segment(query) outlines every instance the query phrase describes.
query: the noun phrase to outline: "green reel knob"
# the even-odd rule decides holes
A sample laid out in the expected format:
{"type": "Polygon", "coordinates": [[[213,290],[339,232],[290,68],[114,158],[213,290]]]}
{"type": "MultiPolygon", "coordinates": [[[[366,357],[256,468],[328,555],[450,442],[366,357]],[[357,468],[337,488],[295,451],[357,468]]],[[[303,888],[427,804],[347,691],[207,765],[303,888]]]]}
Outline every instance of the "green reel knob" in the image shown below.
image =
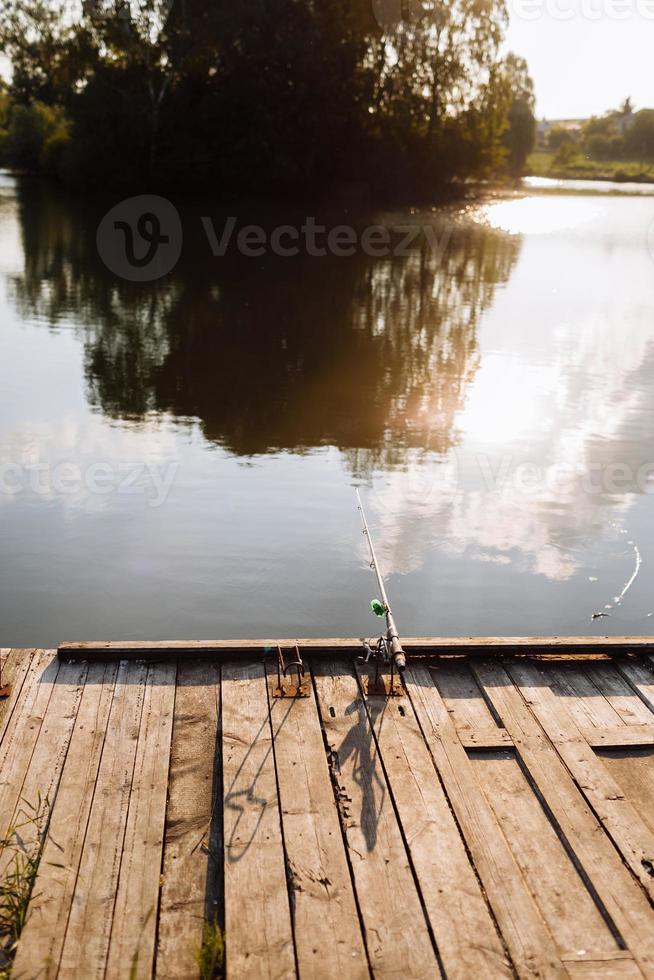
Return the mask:
{"type": "Polygon", "coordinates": [[[384,617],[386,613],[386,608],[382,602],[378,599],[373,599],[370,604],[372,612],[376,616],[380,618],[384,617]]]}

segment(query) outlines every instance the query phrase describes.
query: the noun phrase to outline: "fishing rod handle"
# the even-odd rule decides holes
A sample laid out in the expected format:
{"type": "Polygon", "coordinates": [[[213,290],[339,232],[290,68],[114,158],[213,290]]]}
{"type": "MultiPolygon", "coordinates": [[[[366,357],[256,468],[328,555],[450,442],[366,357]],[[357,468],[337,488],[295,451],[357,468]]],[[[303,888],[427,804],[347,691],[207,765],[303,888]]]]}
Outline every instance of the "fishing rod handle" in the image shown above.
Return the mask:
{"type": "Polygon", "coordinates": [[[392,656],[397,670],[401,673],[406,669],[406,656],[399,640],[397,637],[393,637],[390,642],[392,656]]]}

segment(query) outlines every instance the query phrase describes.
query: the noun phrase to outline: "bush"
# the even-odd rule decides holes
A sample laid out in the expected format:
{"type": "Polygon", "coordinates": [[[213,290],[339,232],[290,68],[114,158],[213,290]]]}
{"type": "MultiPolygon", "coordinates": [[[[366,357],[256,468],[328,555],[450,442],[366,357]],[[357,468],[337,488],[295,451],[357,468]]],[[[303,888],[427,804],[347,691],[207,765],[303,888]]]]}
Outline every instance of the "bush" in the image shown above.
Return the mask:
{"type": "Polygon", "coordinates": [[[560,146],[555,155],[552,163],[557,166],[565,166],[573,162],[573,161],[578,155],[578,147],[572,142],[563,142],[560,146]]]}
{"type": "Polygon", "coordinates": [[[642,110],[635,115],[634,121],[625,136],[625,143],[629,156],[640,161],[654,161],[654,110],[642,110]]]}
{"type": "Polygon", "coordinates": [[[554,127],[548,134],[547,139],[547,143],[550,149],[557,150],[563,145],[575,142],[570,132],[562,127],[554,127]]]}
{"type": "Polygon", "coordinates": [[[613,159],[615,137],[598,134],[593,134],[588,139],[586,143],[586,150],[590,158],[597,161],[607,161],[613,159]]]}
{"type": "Polygon", "coordinates": [[[34,173],[39,172],[57,175],[59,162],[64,149],[70,140],[69,125],[64,113],[59,107],[36,102],[29,106],[18,105],[11,108],[9,125],[5,145],[6,162],[12,167],[34,173]]]}

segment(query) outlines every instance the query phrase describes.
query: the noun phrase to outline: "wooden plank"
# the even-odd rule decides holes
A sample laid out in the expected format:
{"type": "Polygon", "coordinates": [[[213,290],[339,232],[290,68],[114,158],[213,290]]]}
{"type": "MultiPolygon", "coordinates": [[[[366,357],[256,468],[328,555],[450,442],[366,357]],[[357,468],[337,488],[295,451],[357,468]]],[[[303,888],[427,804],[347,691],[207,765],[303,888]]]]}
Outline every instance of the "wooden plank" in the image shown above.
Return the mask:
{"type": "Polygon", "coordinates": [[[564,958],[565,970],[573,980],[625,980],[640,980],[644,976],[629,951],[621,951],[612,955],[605,955],[599,958],[586,955],[564,958]]]}
{"type": "Polygon", "coordinates": [[[466,660],[449,660],[440,663],[432,669],[432,678],[440,693],[457,730],[461,734],[466,730],[501,731],[486,703],[466,660]]]}
{"type": "Polygon", "coordinates": [[[157,940],[156,975],[161,980],[180,980],[197,975],[195,955],[201,944],[204,920],[218,920],[223,912],[219,903],[222,893],[222,827],[221,806],[222,788],[221,771],[220,668],[213,663],[182,664],[178,669],[171,750],[169,790],[166,818],[162,887],[157,940]]]}
{"type": "Polygon", "coordinates": [[[490,711],[472,674],[467,661],[452,660],[441,663],[432,669],[432,678],[439,691],[456,729],[462,744],[468,748],[485,748],[492,749],[512,746],[512,741],[507,732],[498,726],[490,711]]]}
{"type": "Polygon", "coordinates": [[[558,663],[547,664],[547,676],[549,685],[571,714],[579,727],[605,729],[614,728],[624,724],[620,716],[592,681],[589,671],[590,663],[558,663]]]}
{"type": "MultiPolygon", "coordinates": [[[[654,836],[583,737],[570,713],[550,689],[547,683],[548,672],[531,663],[524,661],[507,664],[507,669],[511,677],[519,687],[555,749],[634,874],[654,901],[654,880],[647,870],[651,863],[654,867],[654,836]]],[[[473,668],[480,678],[485,677],[501,699],[508,677],[501,667],[481,664],[473,668]]],[[[548,757],[553,763],[554,755],[550,752],[548,757]]]]}
{"type": "Polygon", "coordinates": [[[11,718],[22,689],[23,684],[36,650],[32,649],[5,649],[3,656],[3,667],[2,676],[3,684],[8,684],[11,688],[9,696],[0,700],[0,742],[1,742],[11,718]]]}
{"type": "MultiPolygon", "coordinates": [[[[320,980],[369,977],[369,968],[341,831],[314,693],[309,680],[307,698],[269,699],[274,753],[291,892],[297,962],[300,976],[320,980]]],[[[269,680],[277,681],[276,670],[270,667],[269,680]]]]}
{"type": "Polygon", "coordinates": [[[621,788],[625,796],[635,808],[648,827],[654,832],[654,809],[651,804],[654,799],[654,747],[619,747],[600,748],[597,750],[603,764],[621,788]]]}
{"type": "Polygon", "coordinates": [[[132,980],[143,980],[152,976],[154,961],[167,795],[170,751],[175,696],[176,666],[153,664],[148,669],[122,856],[108,955],[107,976],[128,977],[132,980]]]}
{"type": "MultiPolygon", "coordinates": [[[[608,791],[609,775],[603,770],[605,778],[593,771],[603,766],[580,734],[547,685],[546,677],[536,666],[525,661],[506,663],[506,670],[494,661],[474,663],[472,668],[496,712],[513,738],[519,755],[552,814],[562,835],[614,924],[643,969],[654,971],[654,935],[650,927],[651,907],[646,897],[632,878],[606,835],[599,832],[598,818],[623,841],[623,855],[634,863],[640,841],[651,835],[632,807],[623,800],[619,790],[608,791]],[[593,796],[597,817],[588,807],[582,792],[593,796]],[[623,804],[629,810],[618,811],[614,803],[623,804]],[[570,773],[574,770],[578,773],[574,781],[570,773]],[[593,756],[594,766],[590,766],[589,754],[593,756]]],[[[641,883],[645,870],[640,866],[636,870],[641,883]]]]}
{"type": "Polygon", "coordinates": [[[493,753],[473,753],[471,760],[479,782],[548,927],[561,957],[569,951],[591,950],[594,955],[618,952],[617,943],[559,838],[513,751],[504,749],[493,753]]]}
{"type": "Polygon", "coordinates": [[[492,750],[502,748],[509,748],[513,746],[513,741],[509,734],[504,730],[496,727],[492,729],[481,729],[476,731],[465,729],[458,729],[457,734],[463,746],[469,749],[485,749],[492,750]]]}
{"type": "Polygon", "coordinates": [[[224,813],[226,980],[256,980],[265,977],[277,980],[295,976],[295,961],[284,852],[274,764],[264,668],[261,663],[225,664],[222,675],[222,736],[224,813]]]}
{"type": "MultiPolygon", "coordinates": [[[[231,659],[238,656],[248,657],[273,652],[278,644],[284,647],[297,645],[309,653],[342,654],[347,653],[360,654],[362,638],[287,638],[280,639],[181,641],[95,641],[62,643],[59,648],[59,656],[64,659],[97,659],[103,657],[126,659],[226,658],[231,659]]],[[[497,654],[505,655],[510,650],[526,653],[572,654],[591,657],[622,652],[639,653],[654,653],[654,637],[596,637],[555,637],[416,637],[403,639],[403,645],[408,653],[481,655],[488,657],[497,654]]]]}
{"type": "Polygon", "coordinates": [[[452,980],[467,980],[471,977],[514,977],[513,972],[480,887],[418,723],[409,701],[370,696],[366,701],[368,712],[409,853],[446,976],[452,980]]]}
{"type": "Polygon", "coordinates": [[[654,712],[654,672],[648,658],[637,661],[629,661],[617,659],[614,664],[621,675],[638,695],[649,710],[654,712]]]}
{"type": "Polygon", "coordinates": [[[113,695],[106,735],[65,939],[58,976],[64,980],[104,978],[122,853],[147,674],[147,665],[121,663],[113,695]]]}
{"type": "MultiPolygon", "coordinates": [[[[12,720],[0,745],[0,837],[4,839],[8,829],[14,820],[27,772],[60,667],[60,663],[50,652],[39,650],[32,658],[12,715],[12,720]]],[[[4,865],[11,855],[8,851],[0,861],[4,865]]],[[[36,802],[30,799],[28,803],[36,802]]]]}
{"type": "Polygon", "coordinates": [[[517,973],[524,978],[559,978],[565,974],[551,934],[547,929],[514,857],[476,778],[471,762],[462,746],[442,698],[427,668],[413,665],[406,670],[405,679],[408,694],[462,832],[517,973]]]}
{"type": "Polygon", "coordinates": [[[375,977],[434,978],[440,971],[392,802],[362,696],[351,666],[344,661],[313,661],[314,681],[342,818],[365,935],[371,968],[375,977]]]}
{"type": "Polygon", "coordinates": [[[624,748],[641,746],[654,745],[654,725],[627,726],[622,724],[621,726],[609,729],[585,728],[580,729],[581,736],[594,748],[624,748]]]}
{"type": "Polygon", "coordinates": [[[22,933],[14,964],[14,976],[53,978],[57,973],[86,831],[116,678],[118,664],[90,664],[57,796],[53,809],[25,926],[22,933]]]}
{"type": "MultiPolygon", "coordinates": [[[[608,729],[601,729],[593,727],[579,728],[583,738],[594,748],[622,748],[645,746],[654,744],[654,725],[627,726],[622,725],[608,729]]],[[[510,735],[505,729],[495,728],[478,730],[462,729],[457,729],[458,736],[463,746],[468,749],[486,749],[490,750],[513,747],[514,743],[510,735]]]]}
{"type": "Polygon", "coordinates": [[[654,724],[654,715],[628,683],[620,674],[613,663],[608,662],[600,663],[587,664],[586,669],[591,680],[627,726],[654,724]]]}
{"type": "MultiPolygon", "coordinates": [[[[24,749],[29,764],[22,783],[13,777],[17,770],[11,763],[6,774],[15,795],[14,812],[10,822],[20,828],[15,835],[22,851],[30,852],[38,847],[47,828],[51,810],[57,798],[59,785],[84,687],[88,666],[80,663],[61,663],[54,679],[47,679],[47,669],[36,681],[39,692],[34,702],[35,714],[18,716],[15,723],[17,734],[23,729],[23,736],[15,742],[16,754],[12,761],[22,768],[24,760],[19,757],[24,749]],[[30,757],[29,746],[36,732],[36,737],[30,757]],[[46,707],[40,718],[41,705],[46,707]]],[[[0,856],[0,878],[4,877],[7,867],[15,856],[9,847],[0,856]]],[[[9,795],[4,793],[4,805],[9,813],[9,795]]],[[[55,666],[57,662],[48,653],[46,662],[55,666]]]]}

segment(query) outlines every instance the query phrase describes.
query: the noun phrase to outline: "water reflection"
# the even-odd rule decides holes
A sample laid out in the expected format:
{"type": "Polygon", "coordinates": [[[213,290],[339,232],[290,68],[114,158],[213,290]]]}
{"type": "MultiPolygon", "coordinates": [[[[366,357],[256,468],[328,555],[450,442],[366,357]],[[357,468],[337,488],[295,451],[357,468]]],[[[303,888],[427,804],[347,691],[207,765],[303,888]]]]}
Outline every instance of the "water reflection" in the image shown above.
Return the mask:
{"type": "Polygon", "coordinates": [[[445,454],[457,440],[456,420],[479,365],[477,330],[480,314],[490,306],[497,285],[506,282],[519,253],[520,241],[474,224],[434,215],[412,217],[416,223],[426,220],[437,229],[438,239],[449,222],[447,248],[437,255],[423,237],[418,251],[405,258],[374,259],[360,254],[352,258],[270,257],[260,260],[229,254],[223,259],[212,258],[195,210],[186,211],[184,259],[172,278],[149,288],[117,281],[100,263],[94,246],[95,223],[68,202],[34,193],[31,187],[20,198],[25,257],[25,270],[10,283],[21,317],[38,317],[53,325],[70,318],[83,334],[89,401],[111,417],[135,420],[153,411],[200,420],[206,438],[241,456],[282,449],[299,451],[331,444],[343,449],[355,473],[370,472],[373,467],[400,466],[409,448],[445,454]]]}
{"type": "MultiPolygon", "coordinates": [[[[184,208],[185,251],[173,275],[152,286],[116,281],[95,252],[95,228],[112,202],[70,201],[34,183],[0,183],[0,311],[0,465],[35,458],[51,462],[178,467],[170,494],[157,510],[139,495],[0,495],[0,531],[7,560],[0,581],[0,616],[9,632],[2,642],[30,644],[93,636],[358,635],[373,627],[364,615],[371,582],[349,485],[356,479],[368,482],[367,501],[403,630],[411,634],[651,632],[654,524],[652,501],[654,450],[654,263],[646,242],[654,216],[654,197],[529,195],[466,210],[357,217],[357,223],[427,222],[447,248],[436,255],[424,238],[417,254],[391,258],[246,258],[230,250],[222,260],[212,257],[195,207],[184,208]],[[589,621],[594,611],[608,611],[611,618],[589,621]],[[635,554],[643,558],[633,582],[635,554]]],[[[279,215],[258,211],[239,220],[274,225],[279,215]]],[[[333,225],[350,219],[341,212],[317,219],[333,225]]],[[[305,216],[285,212],[283,222],[299,225],[305,216]]]]}

